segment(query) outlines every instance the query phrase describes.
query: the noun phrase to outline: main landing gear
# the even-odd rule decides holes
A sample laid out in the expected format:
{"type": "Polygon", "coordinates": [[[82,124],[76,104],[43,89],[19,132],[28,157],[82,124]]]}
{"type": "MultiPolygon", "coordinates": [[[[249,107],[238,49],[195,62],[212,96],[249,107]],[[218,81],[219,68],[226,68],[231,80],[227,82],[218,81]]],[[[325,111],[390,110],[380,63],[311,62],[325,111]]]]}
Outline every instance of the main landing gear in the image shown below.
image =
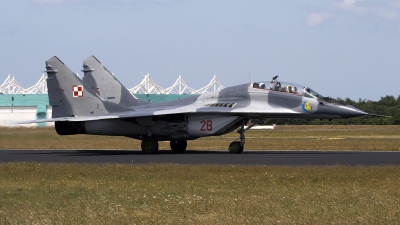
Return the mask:
{"type": "Polygon", "coordinates": [[[253,126],[246,127],[248,128],[244,129],[245,121],[246,120],[242,120],[242,122],[241,126],[238,131],[236,132],[240,134],[240,141],[234,140],[236,141],[231,142],[228,149],[229,149],[230,153],[237,154],[239,154],[243,152],[244,148],[245,141],[245,137],[244,132],[252,127],[253,126]]]}
{"type": "Polygon", "coordinates": [[[152,137],[147,137],[142,140],[141,146],[143,153],[148,154],[155,154],[158,150],[158,144],[157,140],[156,140],[152,137]]]}
{"type": "MultiPolygon", "coordinates": [[[[157,153],[159,145],[156,139],[152,137],[147,137],[142,140],[141,147],[143,153],[148,154],[153,154],[157,153]]],[[[185,140],[171,140],[170,142],[170,146],[173,152],[176,153],[182,153],[186,150],[187,146],[187,141],[185,140]]]]}
{"type": "Polygon", "coordinates": [[[182,153],[186,150],[187,146],[187,141],[185,140],[171,140],[170,142],[170,146],[173,152],[176,153],[182,153]]]}

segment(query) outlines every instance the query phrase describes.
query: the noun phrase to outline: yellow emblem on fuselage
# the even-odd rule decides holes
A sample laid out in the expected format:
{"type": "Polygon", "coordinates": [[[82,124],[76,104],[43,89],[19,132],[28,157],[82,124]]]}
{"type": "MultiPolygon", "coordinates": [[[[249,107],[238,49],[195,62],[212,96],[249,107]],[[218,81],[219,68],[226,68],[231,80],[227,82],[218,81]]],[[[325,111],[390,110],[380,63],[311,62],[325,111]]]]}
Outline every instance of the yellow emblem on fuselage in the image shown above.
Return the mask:
{"type": "Polygon", "coordinates": [[[308,101],[304,101],[301,106],[302,106],[303,111],[308,112],[312,110],[312,108],[309,102],[308,101]]]}

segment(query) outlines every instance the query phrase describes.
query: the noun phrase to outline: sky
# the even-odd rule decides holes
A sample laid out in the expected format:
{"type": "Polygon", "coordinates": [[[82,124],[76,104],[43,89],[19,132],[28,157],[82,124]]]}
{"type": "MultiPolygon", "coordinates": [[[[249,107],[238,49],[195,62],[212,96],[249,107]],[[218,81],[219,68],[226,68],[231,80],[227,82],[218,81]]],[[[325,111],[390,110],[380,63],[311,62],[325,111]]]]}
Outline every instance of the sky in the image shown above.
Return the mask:
{"type": "Polygon", "coordinates": [[[199,89],[208,84],[215,74],[221,83],[226,87],[254,81],[270,81],[273,76],[279,75],[278,80],[305,85],[325,96],[376,101],[387,95],[400,96],[400,0],[322,0],[318,1],[218,0],[20,0],[2,2],[0,10],[0,85],[11,73],[23,88],[27,88],[35,84],[45,69],[45,61],[56,55],[73,71],[83,77],[82,61],[93,54],[128,88],[136,87],[148,72],[157,84],[165,88],[171,86],[180,74],[190,87],[199,89]]]}

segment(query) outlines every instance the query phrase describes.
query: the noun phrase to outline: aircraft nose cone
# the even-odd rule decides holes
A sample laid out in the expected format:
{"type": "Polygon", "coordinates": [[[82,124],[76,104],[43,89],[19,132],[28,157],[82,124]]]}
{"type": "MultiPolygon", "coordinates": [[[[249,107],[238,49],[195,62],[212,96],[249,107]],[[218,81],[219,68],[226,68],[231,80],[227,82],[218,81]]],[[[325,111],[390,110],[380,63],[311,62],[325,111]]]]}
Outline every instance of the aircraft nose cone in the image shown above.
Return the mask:
{"type": "Polygon", "coordinates": [[[347,118],[355,117],[360,116],[367,115],[369,114],[361,110],[350,105],[346,105],[344,106],[340,106],[342,110],[342,117],[347,118]]]}

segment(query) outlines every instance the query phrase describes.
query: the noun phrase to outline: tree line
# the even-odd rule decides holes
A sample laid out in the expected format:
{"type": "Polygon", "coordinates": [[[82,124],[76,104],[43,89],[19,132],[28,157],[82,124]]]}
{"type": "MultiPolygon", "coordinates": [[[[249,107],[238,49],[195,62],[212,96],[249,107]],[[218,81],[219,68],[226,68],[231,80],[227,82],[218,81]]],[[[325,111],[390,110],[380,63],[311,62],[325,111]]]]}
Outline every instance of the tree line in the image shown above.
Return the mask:
{"type": "Polygon", "coordinates": [[[288,119],[278,118],[276,119],[272,118],[260,120],[253,120],[254,123],[268,125],[272,124],[283,125],[323,125],[327,124],[334,125],[400,125],[400,95],[396,98],[390,95],[386,95],[388,96],[383,97],[378,101],[365,100],[359,99],[357,102],[348,98],[344,99],[338,98],[336,100],[341,103],[351,105],[368,113],[373,114],[385,115],[391,117],[384,117],[364,116],[347,119],[336,119],[331,121],[326,119],[322,120],[316,119],[288,119]]]}

